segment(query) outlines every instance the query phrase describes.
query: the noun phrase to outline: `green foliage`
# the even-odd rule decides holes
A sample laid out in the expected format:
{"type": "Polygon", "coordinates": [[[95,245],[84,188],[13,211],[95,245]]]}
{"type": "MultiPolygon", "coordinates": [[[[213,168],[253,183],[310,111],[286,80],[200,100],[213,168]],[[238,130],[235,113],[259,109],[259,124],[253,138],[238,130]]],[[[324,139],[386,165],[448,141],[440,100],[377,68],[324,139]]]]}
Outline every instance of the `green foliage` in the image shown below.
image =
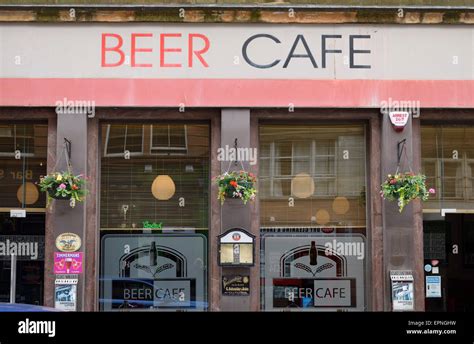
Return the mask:
{"type": "Polygon", "coordinates": [[[423,201],[427,200],[430,194],[434,194],[435,190],[432,188],[428,189],[425,181],[427,176],[420,174],[415,174],[411,172],[404,173],[398,173],[394,175],[389,174],[384,182],[381,186],[382,187],[381,194],[383,198],[392,201],[398,200],[399,211],[402,212],[403,208],[411,201],[418,198],[423,201]]]}
{"type": "Polygon", "coordinates": [[[218,198],[221,202],[222,205],[226,198],[238,198],[242,200],[245,205],[249,200],[254,200],[256,196],[257,191],[255,187],[256,182],[256,178],[254,174],[245,171],[241,171],[237,172],[233,171],[234,172],[227,172],[223,174],[216,177],[215,181],[218,187],[218,198]]]}
{"type": "Polygon", "coordinates": [[[52,199],[63,199],[67,200],[69,199],[74,200],[70,203],[73,208],[76,201],[81,202],[83,201],[87,193],[85,186],[85,178],[81,175],[74,175],[69,172],[53,172],[41,178],[39,184],[41,191],[46,192],[48,196],[48,206],[52,199]]]}

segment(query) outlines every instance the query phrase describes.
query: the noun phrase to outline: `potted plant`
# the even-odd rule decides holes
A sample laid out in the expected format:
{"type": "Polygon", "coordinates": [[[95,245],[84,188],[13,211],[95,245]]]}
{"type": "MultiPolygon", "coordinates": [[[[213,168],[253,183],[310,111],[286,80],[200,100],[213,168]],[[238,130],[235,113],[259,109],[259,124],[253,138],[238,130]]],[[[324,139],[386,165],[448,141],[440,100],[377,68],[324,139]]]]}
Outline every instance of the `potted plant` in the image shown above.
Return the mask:
{"type": "Polygon", "coordinates": [[[241,199],[244,204],[251,200],[255,199],[257,191],[255,187],[256,181],[255,175],[249,172],[243,171],[234,171],[230,172],[226,172],[223,174],[216,177],[215,181],[218,187],[218,198],[221,202],[222,205],[226,198],[241,199]]]}
{"type": "Polygon", "coordinates": [[[435,193],[435,188],[430,188],[428,189],[426,185],[426,176],[422,174],[415,174],[412,172],[407,172],[403,173],[389,174],[382,185],[381,196],[385,199],[392,201],[397,200],[400,213],[408,203],[413,200],[418,198],[425,202],[428,199],[429,195],[435,193]]]}
{"type": "Polygon", "coordinates": [[[76,201],[81,202],[83,201],[86,195],[87,191],[85,188],[85,178],[81,175],[75,175],[70,172],[53,172],[41,178],[39,184],[41,191],[46,192],[48,200],[47,204],[49,205],[52,199],[63,200],[70,200],[70,206],[74,208],[76,201]]]}

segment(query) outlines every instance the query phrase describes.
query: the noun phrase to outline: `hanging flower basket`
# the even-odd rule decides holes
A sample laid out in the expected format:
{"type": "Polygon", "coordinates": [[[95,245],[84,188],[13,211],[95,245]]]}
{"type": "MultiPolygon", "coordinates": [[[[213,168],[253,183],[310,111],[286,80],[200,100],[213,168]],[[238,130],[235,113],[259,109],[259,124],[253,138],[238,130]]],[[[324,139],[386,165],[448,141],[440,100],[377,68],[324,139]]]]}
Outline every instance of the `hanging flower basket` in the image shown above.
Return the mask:
{"type": "Polygon", "coordinates": [[[249,200],[254,200],[256,196],[257,191],[255,187],[256,182],[256,178],[254,174],[245,171],[233,172],[227,172],[219,176],[215,177],[215,181],[218,186],[218,198],[221,202],[222,205],[226,198],[241,199],[245,205],[249,200]]]}
{"type": "Polygon", "coordinates": [[[47,193],[48,200],[47,204],[50,204],[51,199],[64,200],[70,200],[70,206],[74,207],[76,202],[82,202],[86,195],[87,191],[85,188],[85,178],[81,175],[74,175],[70,172],[53,172],[41,178],[39,184],[41,191],[42,191],[47,193]]]}
{"type": "Polygon", "coordinates": [[[426,176],[422,174],[415,174],[411,172],[406,172],[404,173],[389,174],[382,185],[381,196],[385,199],[398,202],[399,210],[401,213],[405,206],[411,201],[418,198],[425,202],[428,199],[429,195],[435,193],[435,188],[427,188],[426,183],[426,176]]]}
{"type": "Polygon", "coordinates": [[[47,189],[48,196],[52,198],[52,199],[65,200],[69,200],[71,199],[71,195],[69,194],[67,194],[63,196],[62,194],[56,195],[57,190],[49,189],[48,191],[47,189]]]}

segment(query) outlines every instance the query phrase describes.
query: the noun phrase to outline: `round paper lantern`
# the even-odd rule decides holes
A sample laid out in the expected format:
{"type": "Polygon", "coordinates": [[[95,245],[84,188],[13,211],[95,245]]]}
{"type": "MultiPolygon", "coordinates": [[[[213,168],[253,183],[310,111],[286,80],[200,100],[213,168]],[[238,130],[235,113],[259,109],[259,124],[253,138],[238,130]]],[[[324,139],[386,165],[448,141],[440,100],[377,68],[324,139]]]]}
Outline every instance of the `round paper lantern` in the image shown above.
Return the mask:
{"type": "Polygon", "coordinates": [[[327,210],[323,209],[321,209],[316,212],[316,220],[317,224],[322,225],[324,225],[329,222],[330,218],[330,216],[327,210]]]}
{"type": "Polygon", "coordinates": [[[349,210],[350,206],[349,202],[346,197],[336,197],[333,202],[332,205],[333,212],[340,215],[347,213],[349,210]]]}
{"type": "Polygon", "coordinates": [[[30,182],[26,182],[26,183],[21,185],[18,189],[17,193],[17,197],[20,203],[24,204],[29,205],[33,204],[37,202],[39,197],[39,193],[37,188],[36,185],[30,182]],[[25,199],[22,198],[25,196],[25,199]]]}
{"type": "Polygon", "coordinates": [[[154,180],[151,187],[151,191],[154,197],[159,200],[168,200],[174,195],[175,191],[175,185],[171,177],[167,175],[158,175],[154,180]]]}
{"type": "Polygon", "coordinates": [[[300,173],[293,178],[291,182],[291,191],[292,195],[298,198],[307,198],[313,195],[315,188],[314,181],[312,177],[308,174],[304,173],[300,173]]]}

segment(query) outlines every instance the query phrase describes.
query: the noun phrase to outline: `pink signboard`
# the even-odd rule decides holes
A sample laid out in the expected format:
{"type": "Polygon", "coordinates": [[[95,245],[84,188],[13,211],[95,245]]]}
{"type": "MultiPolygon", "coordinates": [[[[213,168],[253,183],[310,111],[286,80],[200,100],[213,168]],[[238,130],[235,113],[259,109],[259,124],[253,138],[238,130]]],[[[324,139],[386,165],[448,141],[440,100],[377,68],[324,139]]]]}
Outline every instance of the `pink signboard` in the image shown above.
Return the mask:
{"type": "Polygon", "coordinates": [[[83,252],[54,252],[54,274],[81,274],[82,272],[83,252]]]}

